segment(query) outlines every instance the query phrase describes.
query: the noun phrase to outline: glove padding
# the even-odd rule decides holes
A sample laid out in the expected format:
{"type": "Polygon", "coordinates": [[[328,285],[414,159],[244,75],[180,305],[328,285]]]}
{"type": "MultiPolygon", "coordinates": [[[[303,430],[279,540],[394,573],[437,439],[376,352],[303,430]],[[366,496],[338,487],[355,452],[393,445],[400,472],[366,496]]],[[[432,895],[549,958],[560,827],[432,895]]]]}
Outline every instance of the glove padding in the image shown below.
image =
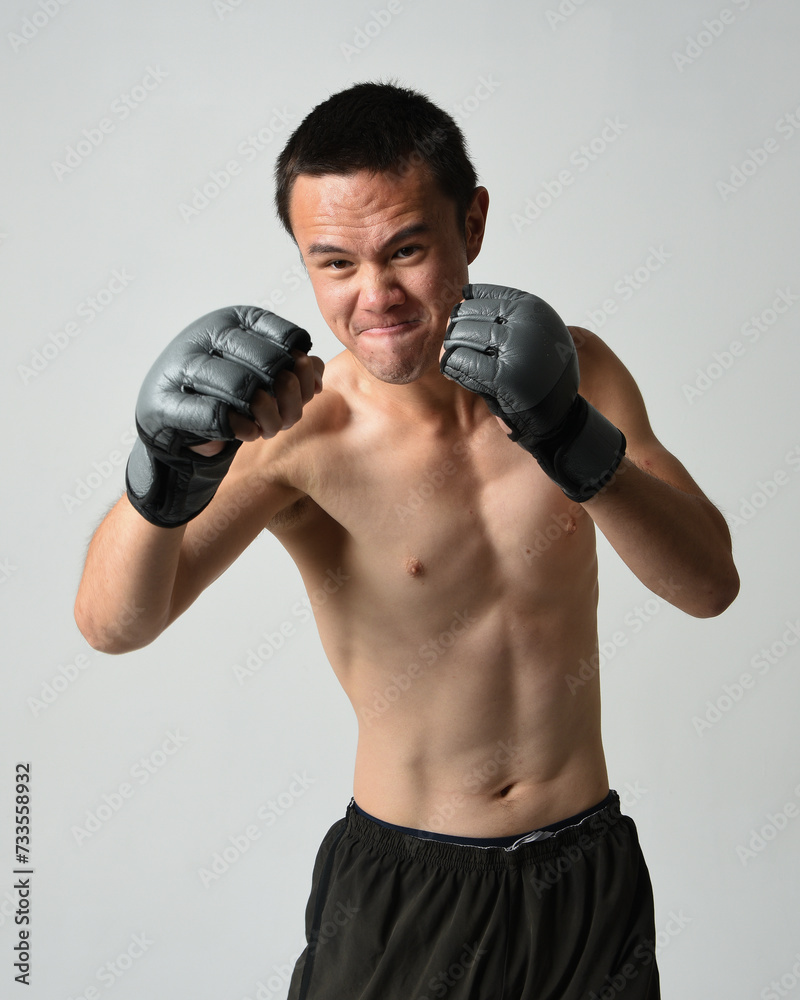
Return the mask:
{"type": "Polygon", "coordinates": [[[259,387],[273,395],[276,376],[294,366],[293,350],[309,353],[311,342],[308,332],[269,312],[256,307],[236,306],[220,309],[201,317],[181,332],[160,355],[145,378],[136,406],[136,424],[139,435],[129,459],[126,475],[127,492],[131,504],[151,523],[168,528],[185,524],[208,506],[242,442],[236,440],[228,419],[231,408],[253,419],[249,404],[259,387]],[[188,449],[211,439],[228,442],[220,453],[206,458],[188,449]]]}
{"type": "Polygon", "coordinates": [[[440,366],[443,374],[485,398],[490,410],[507,424],[513,433],[508,436],[534,455],[545,472],[571,500],[581,502],[590,499],[611,479],[625,452],[625,436],[578,393],[579,377],[577,354],[572,337],[558,314],[544,300],[525,292],[494,285],[468,285],[463,288],[464,300],[452,310],[440,366]]]}

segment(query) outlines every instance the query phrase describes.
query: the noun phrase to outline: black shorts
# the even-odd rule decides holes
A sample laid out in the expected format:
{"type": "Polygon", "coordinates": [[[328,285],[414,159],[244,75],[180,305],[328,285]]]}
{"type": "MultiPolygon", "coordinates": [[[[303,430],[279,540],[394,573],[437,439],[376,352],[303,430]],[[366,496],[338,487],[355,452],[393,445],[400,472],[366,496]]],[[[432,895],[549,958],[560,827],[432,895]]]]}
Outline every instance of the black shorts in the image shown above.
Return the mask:
{"type": "Polygon", "coordinates": [[[513,846],[468,846],[386,825],[358,811],[354,803],[325,836],[316,859],[306,917],[307,944],[294,969],[288,1000],[633,1000],[658,1000],[660,993],[656,959],[652,887],[633,820],[620,812],[618,795],[613,790],[602,804],[560,824],[548,838],[513,846]]]}

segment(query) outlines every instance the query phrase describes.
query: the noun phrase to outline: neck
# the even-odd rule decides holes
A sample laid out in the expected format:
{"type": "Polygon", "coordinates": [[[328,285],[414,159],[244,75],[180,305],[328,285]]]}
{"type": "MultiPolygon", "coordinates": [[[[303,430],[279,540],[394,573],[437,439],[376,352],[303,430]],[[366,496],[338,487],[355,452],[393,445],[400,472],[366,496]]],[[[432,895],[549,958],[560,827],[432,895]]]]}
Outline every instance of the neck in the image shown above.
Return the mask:
{"type": "Polygon", "coordinates": [[[382,381],[365,369],[353,356],[349,356],[359,390],[373,405],[411,420],[444,425],[461,424],[471,424],[485,415],[486,409],[482,398],[442,375],[437,363],[413,382],[397,384],[382,381]]]}

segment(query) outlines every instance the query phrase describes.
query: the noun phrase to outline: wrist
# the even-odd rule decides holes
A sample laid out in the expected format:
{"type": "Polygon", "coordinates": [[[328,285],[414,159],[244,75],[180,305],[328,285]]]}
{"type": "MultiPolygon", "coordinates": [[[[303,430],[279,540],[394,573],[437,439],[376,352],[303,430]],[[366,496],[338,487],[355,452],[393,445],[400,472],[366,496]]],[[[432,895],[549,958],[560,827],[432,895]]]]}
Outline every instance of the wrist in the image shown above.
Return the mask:
{"type": "Polygon", "coordinates": [[[211,501],[230,466],[241,441],[228,441],[222,451],[213,456],[203,456],[193,452],[183,452],[175,455],[146,444],[140,438],[134,444],[126,469],[126,488],[129,501],[139,514],[154,525],[162,527],[177,527],[185,524],[200,514],[211,501]]]}
{"type": "Polygon", "coordinates": [[[625,454],[626,440],[621,431],[581,396],[577,395],[571,407],[553,434],[545,438],[526,440],[523,434],[518,442],[535,457],[544,471],[562,490],[571,501],[582,502],[591,499],[611,480],[625,454]]]}

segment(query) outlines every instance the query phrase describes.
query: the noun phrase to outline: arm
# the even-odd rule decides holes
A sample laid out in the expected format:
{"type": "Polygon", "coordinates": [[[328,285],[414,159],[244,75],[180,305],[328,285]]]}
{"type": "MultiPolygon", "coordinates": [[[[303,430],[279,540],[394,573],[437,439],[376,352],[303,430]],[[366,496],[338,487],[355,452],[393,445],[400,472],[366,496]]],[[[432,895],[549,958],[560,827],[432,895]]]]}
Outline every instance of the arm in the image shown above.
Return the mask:
{"type": "Polygon", "coordinates": [[[127,492],[102,523],[91,543],[75,606],[76,623],[92,646],[107,652],[125,652],[150,643],[226,569],[275,514],[302,495],[279,476],[274,437],[279,451],[284,433],[301,418],[304,406],[321,390],[323,363],[306,353],[311,345],[307,332],[261,309],[233,307],[202,316],[178,335],[160,355],[146,377],[135,409],[139,434],[127,466],[127,492]]]}
{"type": "Polygon", "coordinates": [[[578,350],[581,376],[580,393],[624,433],[627,441],[626,455],[611,482],[582,505],[633,573],[649,588],[685,612],[700,618],[721,614],[737,596],[740,581],[732,558],[730,533],[722,515],[706,497],[679,461],[662,446],[652,431],[641,394],[629,372],[601,339],[583,328],[570,327],[578,350]]]}
{"type": "Polygon", "coordinates": [[[158,636],[168,623],[171,600],[185,527],[170,529],[157,527],[144,520],[123,495],[98,528],[90,544],[76,600],[74,613],[78,628],[92,647],[106,653],[122,653],[144,646],[158,636]]]}
{"type": "Polygon", "coordinates": [[[484,397],[490,409],[511,431],[510,437],[534,456],[543,470],[569,498],[581,503],[631,569],[649,587],[686,612],[701,617],[720,614],[738,593],[738,576],[732,560],[730,536],[724,520],[681,465],[653,436],[640,394],[631,376],[601,340],[582,328],[568,328],[549,305],[530,293],[494,285],[467,285],[463,300],[452,311],[440,363],[444,374],[484,397]]]}
{"type": "Polygon", "coordinates": [[[287,486],[261,479],[248,466],[251,452],[260,446],[250,444],[241,448],[209,507],[187,524],[172,528],[159,527],[143,518],[124,494],[98,528],[90,544],[75,606],[75,619],[82,634],[93,647],[106,653],[122,653],[143,647],[158,637],[244,550],[275,514],[303,494],[287,486]]]}

